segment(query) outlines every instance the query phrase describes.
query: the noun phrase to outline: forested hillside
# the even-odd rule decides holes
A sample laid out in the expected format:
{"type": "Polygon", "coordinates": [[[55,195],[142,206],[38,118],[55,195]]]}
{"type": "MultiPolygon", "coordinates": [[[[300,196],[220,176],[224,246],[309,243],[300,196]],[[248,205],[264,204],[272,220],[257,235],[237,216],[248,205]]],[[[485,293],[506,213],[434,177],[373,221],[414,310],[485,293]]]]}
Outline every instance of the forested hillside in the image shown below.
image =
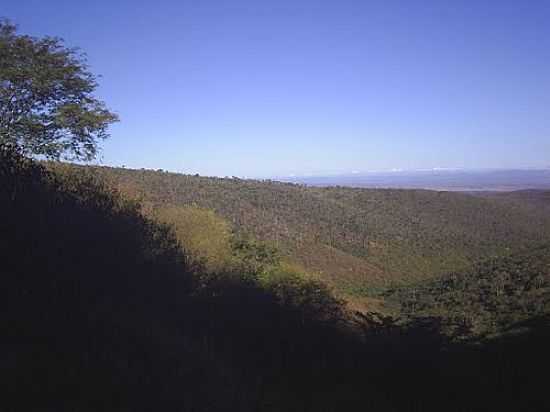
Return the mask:
{"type": "MultiPolygon", "coordinates": [[[[60,170],[54,174],[8,150],[0,150],[0,202],[5,219],[1,221],[2,275],[1,301],[2,345],[0,380],[3,390],[0,406],[9,411],[45,410],[49,411],[142,410],[219,411],[419,411],[546,410],[549,404],[546,394],[547,350],[550,337],[547,314],[537,311],[526,313],[516,334],[497,336],[477,344],[449,339],[443,320],[432,315],[395,319],[377,313],[353,314],[320,283],[300,277],[280,263],[274,250],[259,241],[235,237],[215,214],[200,208],[161,208],[155,220],[142,214],[148,206],[126,198],[86,169],[60,170]],[[195,222],[226,234],[224,240],[206,248],[195,235],[195,222]],[[218,251],[225,250],[227,262],[197,259],[192,253],[216,252],[211,256],[225,256],[218,251]],[[178,239],[188,245],[187,253],[178,239]]],[[[528,294],[547,284],[527,272],[525,285],[535,282],[528,294]]]]}
{"type": "Polygon", "coordinates": [[[386,292],[385,296],[389,303],[398,303],[400,315],[411,319],[426,317],[436,317],[442,320],[446,332],[457,337],[478,336],[503,333],[512,325],[528,321],[531,317],[544,316],[550,313],[550,247],[546,245],[521,253],[504,257],[496,257],[483,260],[467,271],[446,274],[437,279],[422,282],[386,292]]]}
{"type": "Polygon", "coordinates": [[[167,205],[180,206],[193,205],[212,210],[227,221],[233,230],[272,244],[292,261],[350,295],[364,295],[370,288],[434,277],[445,272],[466,268],[479,259],[488,256],[505,254],[535,245],[548,238],[550,231],[550,216],[544,212],[518,203],[510,204],[459,193],[412,190],[355,189],[338,187],[316,188],[271,181],[244,180],[235,178],[213,178],[151,171],[101,167],[94,170],[126,193],[141,200],[151,208],[167,205]]]}
{"type": "Polygon", "coordinates": [[[511,205],[520,205],[520,207],[530,207],[533,213],[537,214],[542,212],[550,214],[550,191],[546,190],[517,190],[519,191],[503,192],[473,192],[472,195],[473,195],[499,201],[511,205]]]}
{"type": "MultiPolygon", "coordinates": [[[[282,270],[272,271],[270,279],[260,279],[260,270],[245,258],[235,257],[236,266],[207,270],[182,250],[175,229],[143,216],[138,203],[124,198],[94,175],[85,172],[53,174],[10,149],[0,146],[0,203],[4,218],[0,223],[0,247],[3,252],[1,300],[2,347],[0,381],[3,391],[0,409],[12,411],[43,410],[189,410],[280,410],[294,404],[299,411],[310,395],[295,397],[293,387],[297,381],[310,381],[312,386],[329,384],[330,375],[316,379],[320,366],[344,375],[346,366],[334,369],[325,362],[337,365],[329,343],[354,346],[352,336],[343,330],[344,308],[322,284],[304,280],[282,270]],[[285,381],[279,383],[279,376],[284,373],[285,381]]],[[[335,403],[350,388],[330,396],[335,403]]]]}

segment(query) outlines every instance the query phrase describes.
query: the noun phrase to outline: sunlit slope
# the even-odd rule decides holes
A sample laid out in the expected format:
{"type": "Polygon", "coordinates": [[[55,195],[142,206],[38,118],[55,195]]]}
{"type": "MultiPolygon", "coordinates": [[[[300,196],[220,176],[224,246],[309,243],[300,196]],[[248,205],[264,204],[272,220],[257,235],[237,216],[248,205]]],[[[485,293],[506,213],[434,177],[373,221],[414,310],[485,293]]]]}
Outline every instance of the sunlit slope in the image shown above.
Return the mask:
{"type": "Polygon", "coordinates": [[[484,260],[462,273],[451,273],[437,279],[425,281],[412,285],[395,289],[385,293],[387,304],[398,304],[401,315],[413,318],[418,317],[434,316],[440,318],[447,332],[463,335],[477,335],[502,333],[515,324],[526,321],[531,318],[546,316],[550,313],[550,246],[546,245],[504,257],[497,257],[484,260]]]}
{"type": "Polygon", "coordinates": [[[550,228],[548,215],[516,203],[510,204],[460,193],[414,190],[334,188],[315,188],[269,181],[244,180],[233,178],[213,178],[153,171],[115,168],[96,168],[97,172],[110,180],[126,192],[151,204],[195,205],[213,210],[226,219],[238,232],[247,233],[260,240],[272,242],[289,257],[334,284],[338,284],[350,292],[363,293],[365,288],[382,285],[395,281],[411,281],[435,276],[448,271],[464,268],[480,258],[534,246],[548,239],[550,228]]]}

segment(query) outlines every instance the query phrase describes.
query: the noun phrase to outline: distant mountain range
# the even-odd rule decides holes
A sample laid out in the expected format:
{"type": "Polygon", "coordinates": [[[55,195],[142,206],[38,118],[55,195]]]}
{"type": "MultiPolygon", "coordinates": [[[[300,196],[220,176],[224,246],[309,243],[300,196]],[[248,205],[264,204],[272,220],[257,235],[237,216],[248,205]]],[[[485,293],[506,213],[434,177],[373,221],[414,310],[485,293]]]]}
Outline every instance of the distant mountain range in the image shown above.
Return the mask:
{"type": "Polygon", "coordinates": [[[413,170],[409,171],[396,169],[392,171],[362,172],[353,172],[348,174],[309,176],[300,176],[280,177],[275,180],[305,184],[311,186],[340,186],[370,188],[385,188],[424,189],[454,191],[510,191],[530,189],[550,189],[550,169],[487,169],[483,170],[449,169],[413,170]]]}

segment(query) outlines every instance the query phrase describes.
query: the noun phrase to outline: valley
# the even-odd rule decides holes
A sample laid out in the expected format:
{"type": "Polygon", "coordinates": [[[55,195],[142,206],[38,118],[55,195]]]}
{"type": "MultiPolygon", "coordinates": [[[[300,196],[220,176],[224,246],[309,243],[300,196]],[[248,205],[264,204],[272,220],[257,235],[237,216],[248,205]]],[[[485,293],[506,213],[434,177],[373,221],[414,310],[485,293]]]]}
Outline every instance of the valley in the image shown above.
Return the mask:
{"type": "Polygon", "coordinates": [[[212,211],[225,220],[234,232],[272,245],[289,261],[300,266],[308,273],[324,281],[345,296],[368,296],[372,289],[437,277],[444,273],[468,268],[479,259],[522,251],[546,241],[550,235],[550,214],[546,209],[548,202],[542,191],[535,206],[529,192],[512,192],[508,195],[471,195],[462,193],[421,190],[371,189],[336,187],[314,187],[271,181],[213,178],[154,171],[107,168],[93,168],[94,172],[131,196],[141,199],[151,209],[167,206],[186,207],[192,205],[212,211]]]}

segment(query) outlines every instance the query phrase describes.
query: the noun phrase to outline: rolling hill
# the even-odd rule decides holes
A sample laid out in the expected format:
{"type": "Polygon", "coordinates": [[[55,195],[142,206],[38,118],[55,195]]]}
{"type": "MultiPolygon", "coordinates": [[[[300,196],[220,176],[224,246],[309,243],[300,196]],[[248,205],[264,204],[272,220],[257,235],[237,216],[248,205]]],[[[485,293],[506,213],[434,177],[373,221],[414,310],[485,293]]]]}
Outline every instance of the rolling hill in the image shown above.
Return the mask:
{"type": "Polygon", "coordinates": [[[480,259],[490,256],[505,255],[515,251],[532,248],[550,237],[550,217],[543,208],[538,209],[521,202],[505,202],[489,197],[472,196],[462,193],[421,190],[367,189],[336,187],[310,187],[282,182],[205,177],[156,171],[103,167],[95,167],[89,170],[108,180],[128,195],[138,199],[150,210],[168,205],[181,207],[193,205],[211,210],[225,219],[235,232],[273,245],[283,254],[284,258],[303,267],[308,273],[323,280],[347,296],[367,296],[372,289],[437,277],[443,273],[467,268],[480,259]]]}

